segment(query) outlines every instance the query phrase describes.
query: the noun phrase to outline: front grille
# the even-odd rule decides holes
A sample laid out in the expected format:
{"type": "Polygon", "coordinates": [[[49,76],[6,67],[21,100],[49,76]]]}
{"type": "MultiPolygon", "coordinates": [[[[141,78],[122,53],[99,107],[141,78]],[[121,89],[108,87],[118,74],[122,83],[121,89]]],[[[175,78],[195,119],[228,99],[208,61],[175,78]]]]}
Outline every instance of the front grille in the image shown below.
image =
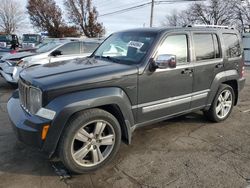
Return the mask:
{"type": "Polygon", "coordinates": [[[23,108],[24,108],[28,113],[30,108],[29,101],[29,88],[31,88],[20,79],[19,80],[18,86],[19,88],[19,93],[20,103],[23,108]]]}

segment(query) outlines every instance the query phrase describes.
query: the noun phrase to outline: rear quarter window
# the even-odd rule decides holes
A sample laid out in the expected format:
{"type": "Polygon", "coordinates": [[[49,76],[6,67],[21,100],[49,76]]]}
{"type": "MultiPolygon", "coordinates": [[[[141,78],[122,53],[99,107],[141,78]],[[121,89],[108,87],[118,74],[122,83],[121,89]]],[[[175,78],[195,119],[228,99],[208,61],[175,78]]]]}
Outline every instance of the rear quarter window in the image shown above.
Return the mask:
{"type": "Polygon", "coordinates": [[[225,46],[226,54],[227,57],[230,58],[239,57],[241,56],[241,52],[240,41],[237,35],[235,34],[223,34],[223,38],[225,46]]]}

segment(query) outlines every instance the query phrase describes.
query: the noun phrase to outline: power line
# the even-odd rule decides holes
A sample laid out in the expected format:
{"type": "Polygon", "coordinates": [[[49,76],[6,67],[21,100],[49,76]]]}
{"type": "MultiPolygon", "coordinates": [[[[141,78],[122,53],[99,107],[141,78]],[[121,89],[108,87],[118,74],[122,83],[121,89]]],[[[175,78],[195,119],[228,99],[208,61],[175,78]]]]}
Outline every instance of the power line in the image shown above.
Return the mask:
{"type": "Polygon", "coordinates": [[[166,0],[161,0],[154,2],[158,5],[159,4],[169,4],[176,3],[191,2],[198,2],[207,1],[205,0],[178,0],[174,1],[166,0]]]}
{"type": "Polygon", "coordinates": [[[122,5],[119,5],[113,6],[113,3],[110,3],[103,6],[104,5],[99,5],[99,2],[97,5],[97,3],[95,4],[98,9],[99,12],[103,12],[104,9],[105,11],[108,7],[109,12],[112,12],[117,10],[118,8],[118,10],[122,7],[124,8],[122,9],[127,8],[133,6],[140,5],[141,3],[145,3],[145,0],[140,0],[138,1],[134,2],[136,1],[131,2],[133,1],[126,1],[126,3],[123,2],[122,5]]]}
{"type": "Polygon", "coordinates": [[[115,11],[107,13],[100,15],[98,16],[101,17],[110,15],[126,12],[131,11],[135,9],[141,8],[151,4],[151,2],[147,2],[149,3],[144,3],[139,5],[130,7],[128,8],[122,9],[115,11]]]}
{"type": "MultiPolygon", "coordinates": [[[[146,2],[148,3],[144,3],[139,5],[133,6],[126,8],[111,12],[99,15],[99,17],[109,16],[110,15],[122,13],[131,11],[139,8],[143,8],[144,7],[152,4],[152,2],[146,2]]],[[[191,2],[204,1],[206,0],[174,0],[176,1],[170,0],[157,0],[159,1],[155,1],[154,0],[155,4],[159,5],[157,4],[170,3],[174,3],[187,2],[191,2]]]]}
{"type": "Polygon", "coordinates": [[[123,13],[138,9],[142,8],[146,6],[151,5],[150,23],[150,27],[154,26],[153,25],[153,19],[154,5],[165,4],[179,3],[184,2],[195,2],[206,1],[204,0],[174,0],[176,1],[170,0],[160,0],[154,1],[156,0],[151,0],[151,2],[144,3],[139,5],[133,6],[126,8],[111,12],[100,15],[97,17],[102,17],[111,15],[123,13]]]}

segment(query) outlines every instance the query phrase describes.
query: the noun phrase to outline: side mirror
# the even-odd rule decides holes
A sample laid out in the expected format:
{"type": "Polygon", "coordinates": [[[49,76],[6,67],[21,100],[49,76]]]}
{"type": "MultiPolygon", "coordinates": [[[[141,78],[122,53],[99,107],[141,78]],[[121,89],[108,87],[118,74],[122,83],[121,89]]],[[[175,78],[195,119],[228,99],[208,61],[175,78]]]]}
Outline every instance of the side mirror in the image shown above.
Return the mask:
{"type": "Polygon", "coordinates": [[[62,52],[60,50],[56,50],[52,52],[51,55],[52,56],[56,57],[57,56],[62,55],[62,52]]]}
{"type": "Polygon", "coordinates": [[[163,54],[158,56],[157,57],[155,61],[155,65],[156,63],[157,68],[161,69],[172,68],[176,68],[176,56],[174,55],[167,54],[163,54]]]}

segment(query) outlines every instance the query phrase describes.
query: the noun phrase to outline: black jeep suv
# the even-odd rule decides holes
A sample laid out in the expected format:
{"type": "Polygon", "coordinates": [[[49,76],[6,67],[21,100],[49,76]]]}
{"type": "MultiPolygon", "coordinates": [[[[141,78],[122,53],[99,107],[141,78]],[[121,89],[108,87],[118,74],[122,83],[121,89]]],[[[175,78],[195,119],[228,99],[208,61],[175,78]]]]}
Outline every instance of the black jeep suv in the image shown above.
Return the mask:
{"type": "Polygon", "coordinates": [[[243,53],[241,39],[235,29],[207,26],[204,27],[164,28],[136,29],[115,33],[108,37],[90,57],[85,59],[79,59],[29,68],[23,71],[20,76],[19,88],[10,99],[7,106],[10,119],[18,138],[26,144],[38,147],[47,153],[49,157],[57,155],[68,169],[79,174],[95,170],[111,160],[117,152],[121,142],[130,143],[132,133],[136,128],[161,121],[179,115],[202,109],[206,117],[215,122],[223,121],[228,118],[232,110],[233,106],[237,104],[239,92],[245,85],[243,62],[243,53]]]}

